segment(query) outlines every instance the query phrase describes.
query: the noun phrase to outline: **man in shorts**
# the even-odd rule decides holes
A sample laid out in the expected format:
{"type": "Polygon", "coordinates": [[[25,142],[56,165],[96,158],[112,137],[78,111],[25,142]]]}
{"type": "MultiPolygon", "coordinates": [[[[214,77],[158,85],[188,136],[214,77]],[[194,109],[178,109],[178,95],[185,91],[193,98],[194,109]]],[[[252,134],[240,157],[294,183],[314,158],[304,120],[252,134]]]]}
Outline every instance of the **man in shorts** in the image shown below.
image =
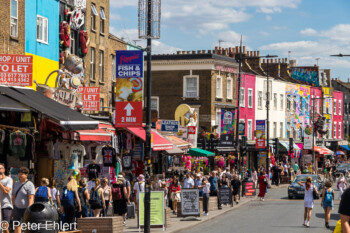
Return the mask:
{"type": "Polygon", "coordinates": [[[5,165],[1,163],[0,164],[0,192],[1,210],[1,214],[3,223],[2,227],[4,233],[9,233],[9,229],[8,229],[12,213],[12,211],[13,207],[11,198],[12,192],[13,180],[9,177],[5,175],[5,165]]]}
{"type": "Polygon", "coordinates": [[[18,175],[19,181],[14,184],[12,196],[12,202],[14,207],[13,212],[13,219],[15,227],[15,233],[21,233],[21,230],[20,223],[22,223],[24,214],[26,208],[32,205],[34,201],[35,188],[33,183],[27,179],[29,173],[29,169],[25,167],[21,167],[19,170],[19,174],[18,175]]]}

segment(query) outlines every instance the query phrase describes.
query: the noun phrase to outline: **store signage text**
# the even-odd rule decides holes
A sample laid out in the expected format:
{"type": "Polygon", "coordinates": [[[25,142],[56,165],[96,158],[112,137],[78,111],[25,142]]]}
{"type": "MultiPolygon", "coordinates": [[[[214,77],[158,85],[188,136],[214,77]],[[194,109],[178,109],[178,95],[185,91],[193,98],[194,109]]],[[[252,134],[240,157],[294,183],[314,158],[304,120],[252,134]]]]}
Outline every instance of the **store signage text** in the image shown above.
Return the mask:
{"type": "Polygon", "coordinates": [[[33,59],[32,56],[16,55],[0,54],[0,84],[8,85],[13,86],[32,86],[32,63],[33,59]]]}
{"type": "Polygon", "coordinates": [[[162,120],[161,123],[161,131],[176,132],[180,131],[179,130],[179,121],[171,120],[162,120]]]}
{"type": "Polygon", "coordinates": [[[117,51],[116,56],[117,72],[116,77],[119,78],[143,77],[143,51],[141,50],[136,50],[134,51],[117,51]]]}
{"type": "Polygon", "coordinates": [[[100,88],[98,87],[82,87],[78,89],[78,92],[82,94],[82,98],[84,107],[83,111],[99,111],[100,107],[100,88]]]}
{"type": "Polygon", "coordinates": [[[216,65],[215,68],[216,70],[221,71],[233,73],[237,73],[237,70],[235,68],[231,67],[224,66],[218,65],[216,65]]]}

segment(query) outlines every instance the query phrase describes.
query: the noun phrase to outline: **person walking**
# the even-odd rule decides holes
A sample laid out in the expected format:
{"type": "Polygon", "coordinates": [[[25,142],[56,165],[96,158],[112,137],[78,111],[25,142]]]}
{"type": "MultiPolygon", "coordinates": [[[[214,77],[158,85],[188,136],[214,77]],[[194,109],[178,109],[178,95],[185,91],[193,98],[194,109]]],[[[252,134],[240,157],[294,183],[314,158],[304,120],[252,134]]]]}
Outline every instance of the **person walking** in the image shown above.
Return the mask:
{"type": "Polygon", "coordinates": [[[304,187],[305,192],[304,197],[304,221],[303,225],[306,227],[310,227],[310,220],[314,203],[313,191],[314,193],[315,191],[316,195],[318,194],[318,190],[317,189],[312,183],[312,179],[309,175],[306,180],[307,181],[304,181],[298,182],[299,185],[303,187],[304,187]]]}
{"type": "Polygon", "coordinates": [[[87,186],[86,180],[85,179],[81,179],[79,182],[79,184],[78,193],[81,206],[81,211],[77,213],[77,218],[82,218],[89,217],[89,209],[88,205],[90,197],[89,192],[86,186],[87,186]]]}
{"type": "Polygon", "coordinates": [[[234,198],[234,202],[236,202],[236,204],[240,203],[238,202],[240,190],[241,182],[238,178],[238,175],[235,174],[233,180],[231,182],[231,186],[232,194],[234,198]]]}
{"type": "Polygon", "coordinates": [[[328,181],[325,184],[325,188],[323,191],[322,196],[321,207],[325,208],[324,209],[325,215],[325,226],[326,228],[330,228],[329,225],[330,217],[333,206],[334,196],[334,191],[332,188],[332,183],[328,181]]]}
{"type": "MultiPolygon", "coordinates": [[[[104,177],[102,181],[102,186],[103,192],[105,203],[105,208],[101,210],[101,215],[102,217],[106,217],[108,212],[108,209],[111,203],[112,199],[112,195],[111,188],[108,183],[110,183],[109,182],[108,178],[104,177]]],[[[124,178],[123,179],[124,181],[124,178]]]]}
{"type": "Polygon", "coordinates": [[[101,181],[100,179],[96,179],[95,182],[95,187],[91,189],[90,194],[90,198],[89,203],[90,201],[90,207],[93,211],[93,216],[95,217],[99,217],[100,215],[101,210],[106,208],[105,203],[103,192],[103,190],[101,187],[101,181]]]}
{"type": "Polygon", "coordinates": [[[257,172],[254,168],[252,171],[251,179],[252,178],[254,184],[254,188],[257,188],[257,184],[258,178],[257,172]]]}
{"type": "Polygon", "coordinates": [[[350,207],[349,209],[350,203],[350,190],[349,188],[344,191],[344,192],[341,199],[338,212],[340,214],[341,226],[342,233],[350,233],[350,207]]]}
{"type": "Polygon", "coordinates": [[[199,189],[199,196],[202,197],[203,197],[203,180],[200,174],[198,173],[196,176],[196,178],[194,182],[195,186],[193,186],[197,189],[199,189]]]}
{"type": "Polygon", "coordinates": [[[127,194],[127,189],[124,182],[124,178],[123,175],[118,175],[118,178],[116,183],[112,185],[112,191],[111,189],[113,204],[113,210],[114,216],[123,216],[123,224],[125,227],[126,223],[127,205],[129,202],[130,204],[128,197],[127,199],[128,192],[127,194]]]}
{"type": "Polygon", "coordinates": [[[220,187],[224,187],[226,188],[228,187],[230,183],[228,178],[227,177],[226,173],[223,173],[222,177],[220,179],[220,187]]]}
{"type": "Polygon", "coordinates": [[[186,177],[184,180],[184,184],[183,188],[185,189],[194,188],[194,181],[191,177],[189,172],[187,172],[186,177]]]}
{"type": "Polygon", "coordinates": [[[56,187],[56,182],[54,178],[51,178],[50,181],[50,186],[52,201],[55,206],[58,210],[61,208],[60,195],[59,189],[58,191],[56,187]]]}
{"type": "Polygon", "coordinates": [[[61,199],[61,212],[65,214],[65,223],[69,223],[69,230],[73,230],[72,228],[72,224],[76,215],[76,212],[81,212],[81,206],[79,197],[78,192],[77,183],[76,179],[72,176],[71,175],[68,179],[68,183],[67,184],[63,189],[63,191],[61,199]],[[76,210],[76,206],[77,204],[77,208],[76,210]]]}
{"type": "Polygon", "coordinates": [[[259,192],[258,196],[260,199],[260,201],[264,201],[264,199],[267,187],[268,179],[265,171],[262,171],[260,176],[258,177],[259,183],[259,192]]]}
{"type": "Polygon", "coordinates": [[[145,180],[144,175],[140,174],[137,179],[138,181],[134,184],[133,189],[135,193],[135,200],[137,208],[139,207],[139,194],[140,192],[144,192],[145,190],[145,180]]]}
{"type": "Polygon", "coordinates": [[[181,201],[181,197],[180,195],[181,191],[181,187],[180,186],[177,178],[174,178],[173,183],[170,187],[171,197],[173,210],[173,214],[176,214],[177,212],[177,203],[181,201]]]}
{"type": "Polygon", "coordinates": [[[9,177],[5,175],[5,165],[1,163],[0,164],[0,196],[1,210],[2,222],[1,229],[2,227],[4,233],[9,233],[9,229],[8,228],[11,218],[13,207],[12,199],[11,199],[13,183],[13,180],[9,177]]]}
{"type": "Polygon", "coordinates": [[[208,214],[209,197],[210,191],[210,184],[207,178],[208,177],[203,177],[202,187],[203,189],[203,210],[204,212],[203,216],[207,216],[208,214]]]}
{"type": "Polygon", "coordinates": [[[340,192],[339,191],[339,195],[338,199],[341,200],[341,197],[343,193],[345,188],[347,187],[347,183],[346,178],[345,178],[343,173],[341,173],[338,179],[337,184],[337,188],[338,188],[340,192]]]}
{"type": "Polygon", "coordinates": [[[41,186],[36,188],[35,191],[35,195],[34,202],[52,202],[51,190],[48,186],[49,184],[49,180],[46,178],[42,178],[41,181],[41,186]]]}

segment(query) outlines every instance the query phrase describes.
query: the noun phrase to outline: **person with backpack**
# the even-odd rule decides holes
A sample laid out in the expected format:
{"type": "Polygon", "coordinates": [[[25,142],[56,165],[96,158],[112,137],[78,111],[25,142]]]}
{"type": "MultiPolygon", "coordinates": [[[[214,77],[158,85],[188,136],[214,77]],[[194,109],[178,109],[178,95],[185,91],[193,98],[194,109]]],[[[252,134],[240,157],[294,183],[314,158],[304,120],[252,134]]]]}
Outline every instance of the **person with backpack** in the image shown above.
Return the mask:
{"type": "Polygon", "coordinates": [[[57,190],[55,180],[56,179],[52,178],[50,180],[50,186],[52,201],[54,205],[55,205],[57,209],[60,209],[61,207],[60,197],[60,193],[58,189],[57,190]]]}
{"type": "Polygon", "coordinates": [[[105,206],[105,202],[103,194],[103,190],[100,185],[101,183],[100,179],[96,179],[95,182],[95,187],[91,189],[90,193],[90,197],[89,204],[90,202],[90,207],[93,211],[93,216],[95,217],[99,217],[102,209],[106,208],[105,206]]]}
{"type": "Polygon", "coordinates": [[[330,228],[329,225],[330,217],[333,206],[334,196],[334,189],[333,191],[331,182],[327,181],[325,184],[325,188],[323,191],[322,196],[321,207],[323,206],[325,213],[325,226],[326,228],[330,228]]]}
{"type": "Polygon", "coordinates": [[[112,185],[112,196],[113,204],[114,216],[123,216],[123,225],[125,225],[125,219],[127,212],[127,203],[129,203],[129,201],[127,197],[128,193],[127,194],[127,189],[124,182],[124,178],[122,175],[118,175],[118,178],[116,183],[112,185]]]}
{"type": "MultiPolygon", "coordinates": [[[[18,175],[19,181],[14,184],[13,189],[12,198],[12,202],[14,207],[13,212],[13,221],[16,222],[22,223],[24,214],[27,207],[31,206],[33,204],[34,200],[35,188],[33,183],[27,179],[29,173],[29,169],[25,167],[20,167],[18,175]]],[[[15,229],[15,233],[21,233],[21,226],[16,226],[15,229]]]]}
{"type": "Polygon", "coordinates": [[[111,204],[112,199],[112,195],[111,188],[108,183],[110,183],[109,182],[108,178],[104,177],[102,181],[102,185],[103,193],[105,201],[105,208],[101,210],[101,215],[102,217],[106,217],[108,212],[109,205],[111,204]]]}
{"type": "Polygon", "coordinates": [[[39,202],[52,202],[51,189],[48,187],[47,187],[49,184],[49,180],[46,178],[42,178],[41,181],[41,186],[36,188],[35,193],[34,203],[39,202]]]}
{"type": "Polygon", "coordinates": [[[89,217],[89,212],[88,203],[90,198],[89,193],[87,187],[86,189],[87,184],[85,179],[81,179],[79,182],[78,194],[80,201],[81,208],[81,212],[78,212],[76,216],[77,218],[88,217],[89,217]]]}
{"type": "MultiPolygon", "coordinates": [[[[66,185],[63,189],[61,200],[61,212],[65,214],[65,223],[68,223],[70,228],[73,226],[74,219],[76,214],[76,212],[81,212],[81,206],[79,197],[78,193],[77,182],[73,176],[69,176],[67,186],[66,185]],[[75,204],[75,200],[78,206],[78,209],[76,210],[75,204]]],[[[71,230],[76,230],[74,229],[68,229],[71,230]]]]}

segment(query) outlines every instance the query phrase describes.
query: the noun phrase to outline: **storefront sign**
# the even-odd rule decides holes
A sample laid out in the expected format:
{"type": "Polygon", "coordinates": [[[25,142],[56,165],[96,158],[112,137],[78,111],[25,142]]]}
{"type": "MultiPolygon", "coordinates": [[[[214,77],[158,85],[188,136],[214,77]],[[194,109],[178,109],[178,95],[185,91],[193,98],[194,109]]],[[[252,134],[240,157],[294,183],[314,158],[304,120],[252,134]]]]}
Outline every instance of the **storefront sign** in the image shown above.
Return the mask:
{"type": "Polygon", "coordinates": [[[230,204],[231,206],[232,202],[232,193],[231,188],[227,188],[229,187],[225,188],[220,188],[219,191],[218,196],[219,194],[220,203],[223,204],[230,204]]]}
{"type": "Polygon", "coordinates": [[[187,140],[188,136],[188,129],[187,127],[179,126],[179,131],[177,132],[177,136],[178,136],[183,139],[186,140],[187,140]]]}
{"type": "MultiPolygon", "coordinates": [[[[324,146],[324,140],[322,139],[315,139],[315,142],[316,146],[320,147],[324,146]]],[[[307,149],[305,147],[304,145],[304,149],[307,149]]]]}
{"type": "Polygon", "coordinates": [[[307,149],[312,149],[312,144],[313,134],[313,130],[311,126],[307,126],[304,131],[304,142],[303,149],[309,150],[307,149]]]}
{"type": "Polygon", "coordinates": [[[256,148],[258,149],[262,149],[266,147],[265,142],[265,120],[256,120],[256,128],[255,132],[256,144],[256,148]]]}
{"type": "Polygon", "coordinates": [[[196,126],[188,126],[188,134],[192,134],[192,135],[196,134],[196,126]]]}
{"type": "Polygon", "coordinates": [[[234,138],[233,134],[222,134],[224,135],[220,135],[220,139],[219,143],[220,147],[233,147],[234,145],[234,138]]]}
{"type": "Polygon", "coordinates": [[[181,194],[181,202],[182,212],[182,216],[199,216],[200,214],[199,195],[199,190],[197,189],[182,189],[181,194]]]}
{"type": "Polygon", "coordinates": [[[242,136],[246,135],[245,134],[245,122],[240,122],[238,128],[238,134],[242,136]]]}
{"type": "Polygon", "coordinates": [[[32,66],[33,60],[32,56],[16,55],[0,54],[0,84],[12,86],[32,86],[32,70],[33,70],[32,66]]]}
{"type": "Polygon", "coordinates": [[[221,71],[232,73],[237,73],[237,69],[236,69],[232,67],[223,66],[219,65],[216,65],[215,68],[216,70],[221,71]]]}
{"type": "Polygon", "coordinates": [[[123,50],[121,51],[116,51],[116,56],[117,72],[116,77],[119,78],[129,78],[133,77],[135,78],[142,77],[143,75],[143,51],[141,50],[131,50],[129,51],[123,50]]]}
{"type": "Polygon", "coordinates": [[[244,195],[249,197],[254,196],[256,196],[256,191],[254,182],[246,182],[244,186],[244,190],[243,191],[244,195]]]}
{"type": "Polygon", "coordinates": [[[171,120],[162,120],[161,123],[161,131],[172,132],[178,132],[179,130],[179,121],[171,120]]]}
{"type": "Polygon", "coordinates": [[[83,110],[86,111],[99,111],[100,109],[100,87],[80,87],[78,90],[78,92],[82,94],[82,98],[84,107],[83,110]]]}
{"type": "Polygon", "coordinates": [[[233,109],[221,109],[221,134],[234,134],[235,132],[235,110],[233,109]]]}
{"type": "MultiPolygon", "coordinates": [[[[153,226],[160,226],[165,225],[165,219],[164,196],[164,192],[162,191],[153,191],[151,192],[150,201],[150,225],[153,226]]],[[[139,225],[142,226],[144,225],[144,212],[145,210],[144,205],[145,193],[140,191],[139,196],[139,201],[140,199],[139,206],[139,225]]]]}
{"type": "Polygon", "coordinates": [[[142,126],[142,102],[116,102],[115,104],[115,108],[120,110],[116,112],[116,120],[115,118],[116,127],[138,127],[142,126]]]}

